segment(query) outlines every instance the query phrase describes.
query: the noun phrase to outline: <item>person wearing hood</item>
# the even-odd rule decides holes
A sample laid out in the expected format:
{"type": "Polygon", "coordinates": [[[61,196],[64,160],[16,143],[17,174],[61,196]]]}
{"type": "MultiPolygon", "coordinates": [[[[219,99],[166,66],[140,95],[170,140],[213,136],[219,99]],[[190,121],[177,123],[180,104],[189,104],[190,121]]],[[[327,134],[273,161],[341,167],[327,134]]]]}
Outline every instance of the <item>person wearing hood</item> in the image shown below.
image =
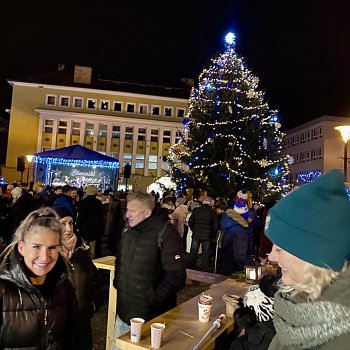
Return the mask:
{"type": "Polygon", "coordinates": [[[121,234],[121,238],[117,253],[114,285],[117,290],[117,317],[115,325],[115,338],[130,331],[130,319],[134,317],[140,317],[147,321],[175,307],[177,302],[177,292],[184,286],[186,278],[186,267],[183,248],[180,236],[168,220],[154,212],[155,202],[151,194],[139,191],[128,194],[126,217],[128,224],[121,234]]]}
{"type": "Polygon", "coordinates": [[[17,229],[15,233],[11,244],[6,247],[1,256],[0,275],[0,335],[0,349],[44,349],[67,350],[73,349],[71,342],[76,318],[77,302],[73,286],[67,277],[65,264],[59,252],[62,242],[63,229],[54,211],[50,208],[42,208],[30,213],[17,229]]]}
{"type": "Polygon", "coordinates": [[[64,230],[62,238],[62,246],[61,253],[65,260],[68,276],[76,292],[79,309],[76,331],[73,338],[74,349],[79,350],[91,350],[93,342],[92,338],[91,319],[94,313],[97,312],[102,304],[102,292],[98,278],[97,269],[93,263],[88,252],[89,248],[80,237],[76,236],[73,231],[73,219],[69,211],[64,207],[53,207],[59,217],[60,222],[64,230]]]}
{"type": "Polygon", "coordinates": [[[274,299],[274,323],[276,334],[270,345],[269,350],[295,350],[299,349],[338,350],[349,350],[350,338],[350,270],[349,266],[350,252],[350,231],[349,227],[350,205],[343,180],[343,174],[338,169],[333,169],[320,177],[313,182],[302,186],[279,201],[269,212],[269,216],[266,221],[265,233],[273,243],[272,251],[269,255],[269,260],[276,263],[280,266],[282,274],[279,290],[274,299]]]}
{"type": "Polygon", "coordinates": [[[12,201],[11,205],[9,209],[9,213],[10,231],[8,235],[6,235],[5,239],[9,244],[16,229],[21,225],[19,224],[26,218],[29,213],[37,208],[35,200],[32,196],[23,189],[17,185],[11,192],[12,201]]]}
{"type": "Polygon", "coordinates": [[[234,203],[234,207],[228,208],[222,216],[220,223],[221,224],[221,228],[224,232],[221,248],[221,273],[228,276],[234,272],[243,270],[247,259],[248,245],[248,222],[247,222],[249,211],[246,201],[238,199],[234,203]]]}

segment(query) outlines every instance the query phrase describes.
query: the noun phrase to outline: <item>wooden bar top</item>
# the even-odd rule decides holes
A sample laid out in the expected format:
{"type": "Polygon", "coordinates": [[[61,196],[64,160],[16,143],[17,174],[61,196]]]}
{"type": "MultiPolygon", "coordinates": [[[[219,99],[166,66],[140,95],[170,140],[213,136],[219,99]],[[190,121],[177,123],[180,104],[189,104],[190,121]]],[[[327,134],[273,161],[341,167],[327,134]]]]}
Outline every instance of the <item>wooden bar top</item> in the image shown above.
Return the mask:
{"type": "MultiPolygon", "coordinates": [[[[209,289],[204,293],[213,296],[213,304],[209,323],[203,323],[198,320],[198,305],[199,295],[193,298],[154,319],[147,322],[143,325],[141,340],[138,344],[131,343],[130,338],[130,332],[123,335],[116,340],[116,345],[122,350],[132,350],[151,349],[150,332],[150,325],[155,322],[165,323],[166,327],[164,331],[161,349],[170,350],[192,349],[201,339],[219,316],[226,311],[225,303],[222,299],[223,295],[228,294],[234,294],[243,296],[251,285],[243,282],[238,282],[232,279],[228,279],[209,289]],[[187,335],[181,332],[189,334],[187,335]]],[[[203,346],[203,349],[214,349],[215,343],[215,339],[227,329],[231,330],[233,325],[233,318],[227,317],[225,324],[210,337],[203,346]]]]}
{"type": "Polygon", "coordinates": [[[109,270],[114,270],[115,268],[115,261],[116,257],[114,256],[106,256],[104,257],[98,258],[93,260],[93,262],[97,268],[109,270]]]}

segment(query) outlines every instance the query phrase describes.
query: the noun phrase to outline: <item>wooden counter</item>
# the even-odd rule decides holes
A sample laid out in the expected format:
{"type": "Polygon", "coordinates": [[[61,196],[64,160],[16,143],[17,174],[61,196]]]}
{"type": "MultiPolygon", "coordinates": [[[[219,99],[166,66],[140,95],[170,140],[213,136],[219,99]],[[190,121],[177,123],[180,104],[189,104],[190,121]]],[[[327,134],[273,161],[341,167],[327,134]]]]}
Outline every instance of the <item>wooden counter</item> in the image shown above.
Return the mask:
{"type": "MultiPolygon", "coordinates": [[[[225,303],[222,299],[223,294],[236,294],[242,297],[251,285],[243,282],[237,282],[232,279],[228,279],[209,289],[204,293],[209,294],[213,297],[213,303],[210,321],[207,323],[198,322],[198,305],[199,295],[193,298],[156,318],[145,323],[143,327],[141,341],[136,344],[131,343],[130,338],[130,332],[123,335],[116,340],[117,347],[122,350],[132,350],[151,349],[150,334],[150,325],[155,322],[165,323],[166,327],[163,335],[162,350],[190,350],[198,343],[212,325],[215,320],[220,314],[225,313],[225,303]],[[188,333],[191,337],[180,332],[181,331],[188,333]]],[[[201,349],[212,350],[215,346],[215,339],[224,332],[232,330],[233,326],[233,319],[228,317],[222,327],[215,332],[206,342],[201,349]]]]}
{"type": "Polygon", "coordinates": [[[115,265],[115,256],[106,256],[100,258],[94,259],[93,262],[98,269],[105,269],[110,271],[109,295],[107,325],[106,346],[106,350],[111,350],[112,343],[114,336],[114,331],[116,315],[117,292],[113,285],[115,265]]]}

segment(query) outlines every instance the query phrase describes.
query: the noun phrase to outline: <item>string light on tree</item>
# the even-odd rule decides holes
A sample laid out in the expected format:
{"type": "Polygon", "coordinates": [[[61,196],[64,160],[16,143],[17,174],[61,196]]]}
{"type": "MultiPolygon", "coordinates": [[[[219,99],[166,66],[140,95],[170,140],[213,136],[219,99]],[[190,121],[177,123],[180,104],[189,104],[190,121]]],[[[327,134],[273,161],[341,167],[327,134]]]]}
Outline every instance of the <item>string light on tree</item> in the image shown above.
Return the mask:
{"type": "Polygon", "coordinates": [[[206,190],[214,196],[226,195],[236,190],[232,186],[238,188],[243,186],[252,190],[262,191],[267,190],[276,192],[281,191],[281,180],[289,171],[289,157],[282,155],[282,143],[284,135],[280,130],[280,119],[276,110],[271,109],[266,101],[264,92],[258,89],[259,79],[247,66],[244,59],[235,52],[236,36],[232,33],[228,33],[225,37],[226,50],[212,59],[210,64],[204,68],[198,79],[198,84],[192,90],[189,102],[188,123],[191,127],[183,123],[187,132],[186,137],[180,140],[181,150],[175,145],[170,150],[169,162],[173,178],[184,186],[206,190]],[[187,183],[183,182],[183,164],[188,164],[187,183]],[[270,189],[267,189],[267,183],[271,183],[270,189]]]}

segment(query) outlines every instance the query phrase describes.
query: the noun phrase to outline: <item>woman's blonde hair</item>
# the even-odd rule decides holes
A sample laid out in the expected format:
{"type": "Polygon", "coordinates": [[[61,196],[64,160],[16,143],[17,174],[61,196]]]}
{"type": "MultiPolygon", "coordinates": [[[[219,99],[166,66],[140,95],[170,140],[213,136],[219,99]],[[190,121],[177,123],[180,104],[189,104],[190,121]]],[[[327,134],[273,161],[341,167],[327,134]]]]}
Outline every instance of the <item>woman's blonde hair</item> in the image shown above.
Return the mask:
{"type": "MultiPolygon", "coordinates": [[[[337,279],[341,272],[341,271],[335,271],[329,268],[324,268],[320,267],[307,263],[304,268],[304,280],[300,283],[296,283],[293,287],[284,285],[280,280],[279,287],[279,291],[283,293],[292,293],[292,295],[302,294],[300,293],[306,294],[307,298],[312,301],[318,299],[322,293],[325,288],[333,283],[337,279]]],[[[343,272],[350,264],[346,263],[342,270],[343,272]]]]}
{"type": "Polygon", "coordinates": [[[13,236],[12,241],[5,249],[2,253],[0,257],[1,260],[14,249],[14,248],[19,241],[23,241],[32,233],[34,229],[39,228],[45,228],[58,233],[60,238],[59,242],[61,243],[63,232],[63,228],[56,213],[53,209],[48,207],[44,208],[41,208],[32,212],[22,221],[20,225],[17,229],[13,236]]]}

